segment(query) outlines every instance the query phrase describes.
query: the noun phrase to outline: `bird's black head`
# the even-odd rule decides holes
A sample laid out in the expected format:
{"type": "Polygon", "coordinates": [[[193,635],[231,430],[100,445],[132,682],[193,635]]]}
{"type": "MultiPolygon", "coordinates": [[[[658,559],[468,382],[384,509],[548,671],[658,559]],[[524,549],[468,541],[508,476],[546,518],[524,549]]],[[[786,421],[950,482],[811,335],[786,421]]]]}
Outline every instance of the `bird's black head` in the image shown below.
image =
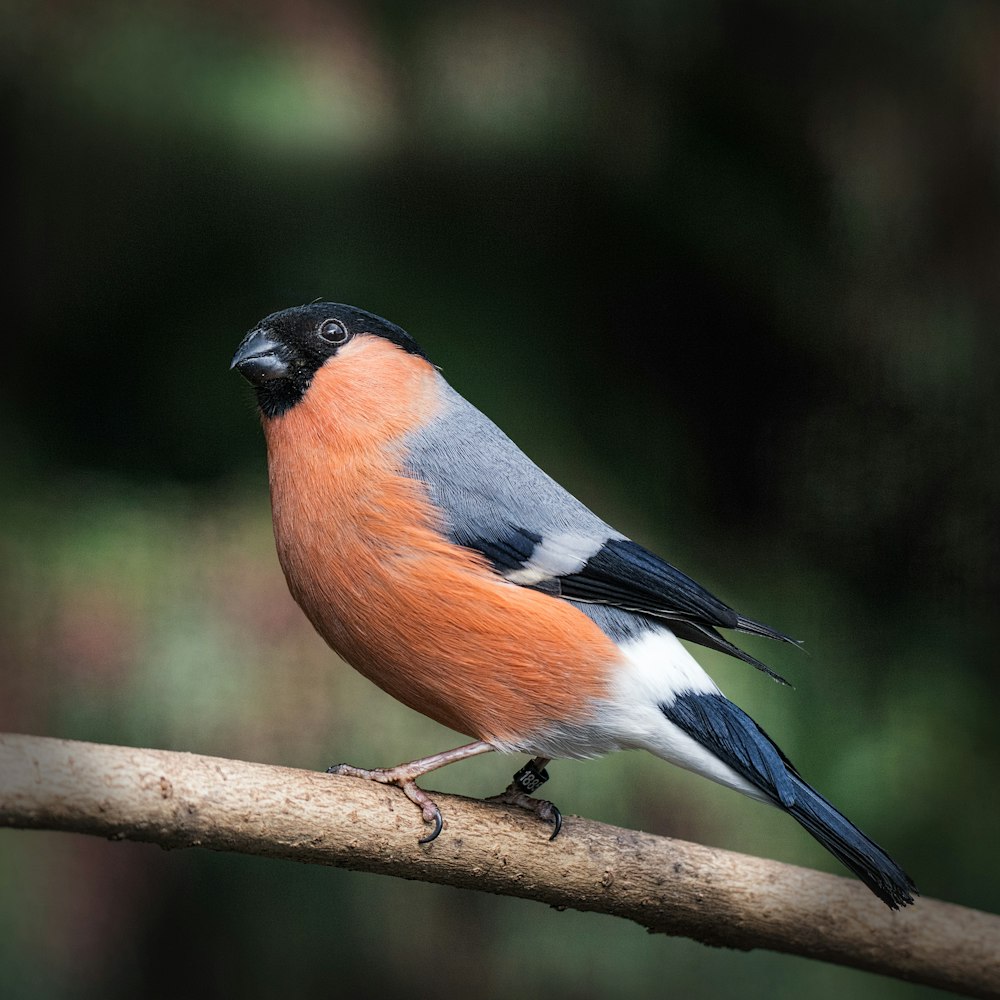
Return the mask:
{"type": "Polygon", "coordinates": [[[409,353],[426,358],[422,350],[404,330],[379,316],[348,305],[323,302],[288,309],[269,315],[250,331],[239,346],[231,365],[254,386],[261,411],[268,417],[278,416],[296,404],[307,390],[317,370],[341,348],[357,336],[363,335],[383,337],[409,353]]]}

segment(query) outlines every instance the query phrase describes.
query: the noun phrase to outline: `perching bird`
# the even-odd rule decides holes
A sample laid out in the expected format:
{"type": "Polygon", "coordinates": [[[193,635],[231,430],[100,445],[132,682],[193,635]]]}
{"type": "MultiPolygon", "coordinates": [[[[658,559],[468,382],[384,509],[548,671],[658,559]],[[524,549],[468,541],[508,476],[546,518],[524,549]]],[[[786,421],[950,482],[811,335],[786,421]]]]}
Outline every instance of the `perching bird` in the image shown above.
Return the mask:
{"type": "Polygon", "coordinates": [[[452,389],[405,330],[375,315],[344,304],[316,303],[271,314],[245,336],[231,363],[255,388],[266,440],[276,549],[292,595],[326,642],[356,669],[408,706],[475,740],[472,744],[396,767],[369,771],[341,764],[335,771],[398,785],[435,826],[425,843],[441,832],[441,813],[414,780],[437,767],[492,750],[534,756],[501,799],[530,807],[559,826],[558,810],[527,795],[546,779],[545,764],[555,758],[586,758],[637,747],[786,811],[893,909],[912,902],[913,882],[895,862],[806,783],[766,733],[723,694],[679,640],[689,640],[773,672],[722,636],[720,628],[791,642],[784,634],[740,615],[674,567],[608,525],[531,462],[494,423],[452,389]]]}

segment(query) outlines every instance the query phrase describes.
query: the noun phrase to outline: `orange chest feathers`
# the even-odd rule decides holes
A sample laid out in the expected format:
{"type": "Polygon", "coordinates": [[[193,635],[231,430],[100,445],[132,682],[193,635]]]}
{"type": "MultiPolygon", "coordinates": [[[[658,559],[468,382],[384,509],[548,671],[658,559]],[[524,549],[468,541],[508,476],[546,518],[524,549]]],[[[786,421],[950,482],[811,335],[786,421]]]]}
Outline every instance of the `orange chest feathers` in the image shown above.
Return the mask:
{"type": "Polygon", "coordinates": [[[405,436],[433,418],[439,406],[437,375],[430,365],[381,340],[365,337],[354,340],[317,372],[304,398],[281,417],[265,421],[274,527],[278,555],[292,594],[323,638],[355,668],[402,702],[443,724],[478,739],[519,743],[557,723],[585,722],[591,704],[606,693],[609,671],[619,655],[613,643],[585,616],[565,602],[502,581],[478,554],[452,544],[441,533],[442,516],[431,504],[425,486],[403,474],[405,436]]]}

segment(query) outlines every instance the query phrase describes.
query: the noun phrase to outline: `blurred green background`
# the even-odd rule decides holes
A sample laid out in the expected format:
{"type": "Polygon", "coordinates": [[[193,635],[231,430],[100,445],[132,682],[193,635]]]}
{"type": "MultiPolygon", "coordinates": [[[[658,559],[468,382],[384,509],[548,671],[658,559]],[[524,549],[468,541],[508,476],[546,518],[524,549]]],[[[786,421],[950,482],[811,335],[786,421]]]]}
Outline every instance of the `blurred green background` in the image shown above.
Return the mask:
{"type": "MultiPolygon", "coordinates": [[[[270,535],[263,448],[248,388],[226,369],[239,337],[265,313],[321,296],[385,314],[412,332],[456,387],[499,422],[542,465],[610,521],[668,557],[743,611],[805,640],[807,652],[752,645],[796,686],[783,690],[738,662],[700,654],[723,687],[770,731],[807,777],[905,865],[927,895],[1000,911],[996,626],[998,490],[1000,6],[973,2],[794,3],[789,0],[624,0],[615,4],[400,2],[89,3],[6,3],[0,47],[11,191],[2,423],[0,729],[323,768],[332,761],[387,765],[456,744],[456,736],[405,710],[334,659],[287,596],[270,535]]],[[[715,951],[603,917],[343,871],[54,834],[0,831],[0,990],[6,998],[419,995],[433,982],[436,995],[600,997],[919,997],[931,991],[791,957],[715,951]]],[[[565,811],[834,871],[837,864],[789,819],[658,761],[625,754],[599,762],[557,764],[548,791],[565,811]]],[[[520,761],[483,758],[440,772],[429,786],[480,796],[500,790],[520,761]]]]}

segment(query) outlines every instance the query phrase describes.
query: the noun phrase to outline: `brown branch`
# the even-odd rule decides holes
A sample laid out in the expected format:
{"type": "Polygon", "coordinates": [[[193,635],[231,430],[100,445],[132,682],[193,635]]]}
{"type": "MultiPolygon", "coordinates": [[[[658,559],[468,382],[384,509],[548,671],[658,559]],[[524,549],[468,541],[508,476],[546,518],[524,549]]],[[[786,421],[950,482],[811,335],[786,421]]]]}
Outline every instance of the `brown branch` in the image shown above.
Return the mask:
{"type": "Polygon", "coordinates": [[[1000,998],[1000,917],[925,898],[904,911],[892,913],[857,882],[793,866],[569,817],[557,842],[549,843],[537,820],[519,811],[447,795],[434,795],[447,819],[444,834],[429,846],[416,843],[425,832],[418,811],[399,791],[356,779],[183,753],[110,746],[0,733],[0,826],[71,831],[178,847],[197,846],[375,872],[538,900],[547,904],[626,917],[655,932],[687,936],[707,944],[744,949],[761,947],[820,959],[980,997],[1000,998]]]}

